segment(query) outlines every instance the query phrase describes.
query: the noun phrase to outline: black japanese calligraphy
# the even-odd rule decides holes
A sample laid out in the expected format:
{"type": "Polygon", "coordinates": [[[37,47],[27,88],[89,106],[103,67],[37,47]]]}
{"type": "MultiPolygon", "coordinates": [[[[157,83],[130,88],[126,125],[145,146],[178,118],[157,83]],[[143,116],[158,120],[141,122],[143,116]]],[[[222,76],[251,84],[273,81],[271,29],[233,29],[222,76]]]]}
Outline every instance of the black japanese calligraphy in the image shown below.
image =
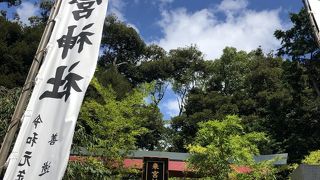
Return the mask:
{"type": "Polygon", "coordinates": [[[35,127],[36,130],[38,124],[41,123],[42,123],[42,120],[39,114],[36,118],[37,119],[34,119],[33,123],[35,127]]]}
{"type": "Polygon", "coordinates": [[[75,20],[77,20],[77,21],[82,18],[86,18],[90,17],[91,14],[94,9],[92,7],[96,1],[99,6],[101,4],[102,0],[72,0],[68,3],[71,4],[77,4],[78,10],[72,12],[75,20]]]}
{"type": "Polygon", "coordinates": [[[28,151],[26,151],[24,157],[23,155],[24,160],[22,164],[21,161],[19,162],[18,166],[23,166],[27,163],[28,166],[30,166],[30,162],[29,161],[32,156],[31,157],[32,152],[28,151]]]}
{"type": "Polygon", "coordinates": [[[15,180],[24,180],[25,170],[22,170],[18,172],[19,174],[17,176],[18,179],[15,180]]]}
{"type": "Polygon", "coordinates": [[[152,173],[152,179],[157,180],[158,178],[159,171],[159,167],[158,163],[153,163],[152,170],[153,170],[152,173]]]}
{"type": "Polygon", "coordinates": [[[27,144],[31,144],[31,147],[33,147],[33,144],[37,144],[36,143],[37,138],[38,140],[37,135],[39,135],[35,132],[33,132],[33,137],[28,137],[26,141],[27,144]]]}
{"type": "Polygon", "coordinates": [[[65,101],[67,101],[67,100],[70,95],[71,88],[77,92],[82,92],[82,91],[77,84],[77,80],[78,81],[84,78],[83,77],[77,74],[71,72],[78,64],[81,61],[79,61],[71,65],[71,66],[68,70],[68,75],[66,75],[64,79],[62,79],[63,75],[64,72],[67,67],[68,66],[59,66],[56,70],[55,77],[53,78],[51,78],[46,82],[53,85],[53,90],[51,91],[45,91],[39,98],[40,100],[44,98],[52,98],[61,99],[64,95],[65,97],[65,101]],[[64,84],[64,91],[59,91],[60,86],[63,86],[64,84]]]}
{"type": "Polygon", "coordinates": [[[43,174],[49,173],[50,166],[51,162],[47,161],[43,164],[41,172],[39,175],[40,176],[45,175],[43,174]]]}
{"type": "Polygon", "coordinates": [[[52,134],[51,139],[52,140],[48,141],[50,145],[54,145],[57,140],[58,142],[57,138],[58,134],[56,133],[54,134],[52,134]]]}
{"type": "Polygon", "coordinates": [[[85,43],[91,45],[92,45],[92,43],[89,39],[88,37],[93,35],[94,33],[86,31],[83,31],[88,29],[95,23],[91,23],[82,28],[83,32],[79,33],[77,36],[73,36],[73,33],[76,27],[77,27],[76,25],[68,26],[68,30],[67,34],[62,36],[61,38],[57,40],[59,49],[60,48],[63,48],[62,57],[62,59],[66,58],[66,57],[68,53],[69,49],[71,49],[76,45],[74,44],[79,44],[78,53],[80,53],[83,49],[83,47],[85,43]]]}

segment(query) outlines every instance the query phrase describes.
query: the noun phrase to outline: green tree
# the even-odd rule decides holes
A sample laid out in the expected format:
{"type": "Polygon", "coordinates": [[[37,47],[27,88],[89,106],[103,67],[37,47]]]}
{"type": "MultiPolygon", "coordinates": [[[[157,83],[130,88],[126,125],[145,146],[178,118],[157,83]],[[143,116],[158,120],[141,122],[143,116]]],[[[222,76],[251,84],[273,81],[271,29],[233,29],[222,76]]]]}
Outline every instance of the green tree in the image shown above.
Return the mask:
{"type": "Polygon", "coordinates": [[[299,13],[290,15],[290,18],[293,24],[293,27],[287,30],[276,30],[275,35],[281,42],[281,47],[278,51],[278,55],[285,55],[291,58],[292,60],[285,63],[284,66],[285,71],[284,76],[286,82],[289,86],[290,92],[292,95],[292,103],[290,111],[287,114],[287,120],[286,124],[290,124],[289,128],[285,130],[286,134],[282,145],[289,154],[290,160],[292,162],[298,162],[310,151],[317,150],[319,146],[319,123],[316,117],[319,116],[320,99],[319,81],[320,83],[320,63],[319,59],[320,55],[315,38],[313,37],[312,26],[309,20],[308,13],[304,8],[299,13]],[[301,146],[296,146],[297,142],[301,146]]]}
{"type": "Polygon", "coordinates": [[[80,112],[79,119],[78,131],[85,127],[85,132],[87,133],[86,138],[76,138],[75,143],[79,146],[88,146],[88,144],[95,148],[102,148],[104,157],[113,161],[120,159],[130,150],[136,149],[136,141],[138,137],[146,133],[147,129],[141,126],[141,117],[143,117],[143,112],[144,98],[147,94],[147,91],[140,89],[135,89],[132,93],[121,100],[117,100],[114,91],[109,87],[105,88],[94,78],[91,83],[99,95],[101,100],[99,102],[89,97],[87,99],[83,104],[80,112]],[[122,150],[123,154],[120,153],[122,150]]]}
{"type": "Polygon", "coordinates": [[[166,89],[168,85],[167,81],[173,69],[171,64],[166,57],[167,55],[166,51],[162,48],[156,45],[152,45],[146,46],[144,42],[135,29],[120,21],[114,16],[109,16],[106,18],[101,47],[103,51],[102,55],[99,59],[99,67],[95,74],[100,83],[105,87],[111,86],[116,93],[117,100],[121,100],[133,91],[133,89],[146,82],[154,84],[154,88],[151,88],[150,93],[153,101],[151,105],[145,106],[141,112],[144,116],[140,118],[140,125],[148,129],[148,133],[141,136],[137,139],[137,147],[144,149],[153,150],[159,148],[159,140],[164,129],[162,120],[162,116],[157,106],[163,97],[166,89]]]}
{"type": "Polygon", "coordinates": [[[0,73],[0,86],[4,86],[8,88],[21,87],[24,83],[24,81],[32,61],[38,45],[44,27],[43,24],[39,24],[31,26],[23,26],[18,22],[13,22],[9,21],[4,17],[0,16],[0,25],[1,29],[0,34],[0,67],[2,70],[0,73]]]}
{"type": "Polygon", "coordinates": [[[285,152],[289,153],[289,162],[298,162],[311,150],[317,149],[319,138],[318,122],[316,119],[319,113],[319,100],[311,82],[306,67],[297,61],[285,61],[279,57],[275,57],[270,54],[263,54],[260,48],[249,53],[242,52],[238,52],[233,48],[226,48],[221,58],[209,63],[207,68],[211,70],[210,78],[206,82],[205,89],[195,88],[189,91],[186,102],[185,111],[181,116],[173,118],[171,126],[175,133],[172,150],[177,151],[186,151],[185,146],[193,141],[199,129],[198,123],[207,121],[211,119],[222,119],[229,114],[236,114],[240,116],[242,120],[241,122],[247,132],[257,131],[258,132],[264,132],[270,137],[270,142],[258,145],[260,150],[264,154],[277,153],[281,153],[285,152]],[[295,146],[298,141],[301,146],[295,146]]]}
{"type": "Polygon", "coordinates": [[[146,129],[147,129],[147,132],[137,137],[137,141],[136,146],[139,148],[147,150],[156,150],[160,148],[160,140],[162,139],[162,135],[164,132],[164,123],[162,119],[162,115],[158,107],[153,104],[149,104],[151,105],[144,105],[142,106],[138,115],[140,120],[136,122],[137,124],[146,129]]]}
{"type": "Polygon", "coordinates": [[[129,169],[125,169],[122,165],[124,157],[132,150],[139,148],[148,149],[152,150],[158,147],[162,129],[156,127],[163,127],[161,115],[157,108],[152,105],[147,105],[144,100],[151,88],[151,85],[145,84],[133,89],[131,93],[126,94],[122,99],[118,99],[114,91],[111,86],[105,87],[95,78],[91,82],[89,90],[81,109],[73,141],[73,149],[77,151],[81,147],[88,149],[91,155],[100,156],[100,157],[81,158],[77,161],[69,163],[65,179],[81,179],[96,178],[100,179],[121,178],[125,178],[133,179],[133,176],[140,172],[129,169]]]}
{"type": "Polygon", "coordinates": [[[83,158],[76,161],[69,161],[68,166],[63,178],[65,180],[73,180],[75,179],[80,180],[93,179],[106,180],[111,178],[109,177],[113,175],[109,168],[106,167],[101,159],[92,157],[88,157],[90,158],[83,158]]]}
{"type": "Polygon", "coordinates": [[[307,11],[303,8],[302,8],[299,13],[291,13],[290,15],[290,19],[293,24],[293,27],[289,29],[284,31],[282,30],[276,30],[274,34],[277,39],[281,40],[281,42],[282,46],[278,49],[278,55],[289,55],[295,60],[303,60],[309,57],[304,57],[304,55],[309,54],[311,58],[312,56],[318,48],[315,40],[313,34],[312,25],[309,19],[309,16],[307,11]]]}
{"type": "Polygon", "coordinates": [[[230,47],[226,47],[223,51],[223,55],[213,63],[211,64],[212,76],[210,80],[209,85],[210,90],[215,90],[222,91],[222,93],[228,95],[237,93],[245,88],[244,82],[246,77],[245,75],[249,72],[250,55],[243,51],[238,51],[234,48],[230,47]]]}
{"type": "Polygon", "coordinates": [[[258,142],[267,140],[265,134],[256,132],[246,133],[240,123],[240,118],[236,116],[226,116],[226,118],[221,121],[217,120],[213,120],[205,122],[199,124],[200,129],[197,133],[194,143],[188,146],[188,150],[192,154],[188,161],[190,164],[190,168],[197,171],[201,176],[216,179],[228,179],[229,174],[231,171],[231,164],[238,165],[245,165],[250,166],[254,164],[253,156],[259,153],[256,143],[258,142]]]}
{"type": "Polygon", "coordinates": [[[151,91],[151,99],[153,104],[158,105],[163,98],[168,86],[169,86],[169,81],[172,76],[172,74],[174,70],[173,64],[170,60],[167,55],[167,52],[162,48],[156,45],[153,44],[148,46],[145,49],[144,57],[141,63],[137,68],[138,76],[140,80],[141,81],[150,82],[148,83],[152,82],[155,84],[155,88],[151,91]]]}
{"type": "Polygon", "coordinates": [[[297,61],[303,65],[307,70],[309,79],[314,89],[318,96],[320,96],[319,83],[320,64],[318,60],[320,56],[319,52],[319,48],[314,37],[311,22],[310,22],[308,13],[303,7],[298,14],[294,13],[290,14],[290,19],[293,24],[292,28],[285,31],[280,30],[276,30],[274,34],[277,39],[281,40],[281,46],[278,50],[278,55],[286,55],[291,56],[292,60],[297,61]]]}
{"type": "Polygon", "coordinates": [[[238,114],[243,100],[247,99],[245,89],[245,80],[250,69],[248,64],[251,62],[252,56],[242,51],[238,52],[235,48],[225,48],[223,55],[218,60],[205,62],[203,68],[204,75],[201,79],[202,85],[193,87],[188,93],[186,100],[185,111],[181,116],[172,119],[172,127],[176,132],[176,136],[174,139],[174,146],[172,150],[185,151],[185,145],[186,145],[192,142],[198,130],[198,123],[207,121],[211,119],[222,119],[229,114],[238,114]]]}
{"type": "Polygon", "coordinates": [[[171,79],[172,79],[173,91],[179,96],[178,100],[179,106],[179,116],[182,115],[186,101],[187,95],[190,90],[195,87],[199,87],[203,86],[202,78],[205,73],[205,68],[203,56],[202,52],[198,50],[196,46],[192,46],[188,47],[170,50],[168,59],[172,62],[174,68],[171,79]]]}
{"type": "Polygon", "coordinates": [[[134,85],[130,83],[130,81],[122,74],[118,72],[116,68],[112,67],[107,68],[100,66],[98,66],[96,71],[95,74],[95,75],[101,84],[105,87],[111,85],[113,90],[116,92],[117,99],[121,99],[125,97],[127,93],[130,93],[134,87],[134,85]]]}
{"type": "Polygon", "coordinates": [[[126,77],[132,84],[136,85],[135,67],[142,57],[146,46],[144,42],[136,31],[131,27],[120,21],[114,16],[108,16],[105,21],[105,23],[101,43],[101,48],[103,49],[103,53],[99,60],[99,64],[107,69],[112,67],[118,72],[126,77]]]}
{"type": "Polygon", "coordinates": [[[102,55],[99,59],[99,70],[96,75],[100,82],[104,85],[111,85],[118,94],[120,98],[130,91],[140,83],[156,81],[156,85],[154,91],[152,92],[154,99],[154,103],[158,104],[163,97],[165,91],[167,86],[166,80],[167,80],[172,71],[172,66],[166,58],[167,52],[157,45],[152,45],[146,46],[143,40],[135,30],[123,22],[119,21],[115,16],[108,16],[105,21],[105,23],[101,45],[103,51],[102,55]]]}
{"type": "MultiPolygon", "coordinates": [[[[3,142],[3,139],[5,135],[12,116],[17,102],[19,98],[20,90],[19,88],[8,89],[2,86],[0,86],[0,130],[0,142],[3,142]]],[[[1,144],[0,146],[1,148],[1,144]]]]}
{"type": "MultiPolygon", "coordinates": [[[[72,162],[68,168],[67,171],[66,179],[81,178],[85,179],[91,176],[98,178],[102,177],[106,179],[123,176],[122,175],[127,171],[122,167],[123,159],[131,150],[135,150],[141,145],[139,139],[148,138],[150,132],[147,128],[151,129],[146,122],[151,115],[148,111],[153,108],[145,104],[144,99],[149,92],[149,85],[144,85],[133,89],[131,93],[126,95],[123,99],[120,100],[116,98],[116,94],[110,86],[106,87],[102,86],[98,80],[95,77],[91,82],[91,86],[89,91],[94,91],[95,95],[94,97],[87,96],[81,108],[73,141],[73,149],[77,151],[81,147],[88,149],[91,155],[102,156],[101,158],[90,159],[84,159],[77,162],[72,162]],[[83,171],[80,178],[75,173],[76,170],[83,171]]],[[[142,142],[142,146],[147,147],[156,146],[152,140],[142,142]]]]}
{"type": "Polygon", "coordinates": [[[250,66],[250,71],[247,75],[245,83],[246,89],[246,95],[242,98],[244,98],[240,104],[239,102],[240,112],[243,116],[242,116],[247,127],[257,131],[263,131],[269,134],[275,142],[273,144],[269,144],[271,151],[267,153],[284,152],[282,144],[289,135],[288,130],[292,130],[287,122],[287,116],[291,109],[292,102],[293,103],[289,88],[283,79],[284,72],[283,67],[283,60],[280,58],[274,58],[273,56],[255,55],[255,59],[250,66]],[[279,142],[282,145],[277,146],[279,142]]]}

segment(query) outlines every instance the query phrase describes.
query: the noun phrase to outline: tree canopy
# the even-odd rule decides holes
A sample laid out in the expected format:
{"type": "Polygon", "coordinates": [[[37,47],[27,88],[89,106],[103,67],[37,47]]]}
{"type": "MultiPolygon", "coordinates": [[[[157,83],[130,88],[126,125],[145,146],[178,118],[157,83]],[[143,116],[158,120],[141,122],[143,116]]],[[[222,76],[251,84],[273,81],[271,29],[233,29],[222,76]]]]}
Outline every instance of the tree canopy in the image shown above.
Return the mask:
{"type": "MultiPolygon", "coordinates": [[[[232,170],[232,166],[238,165],[251,167],[256,164],[252,156],[260,153],[256,144],[258,142],[268,141],[267,140],[264,134],[255,132],[245,133],[238,116],[226,116],[226,118],[222,120],[212,120],[205,122],[199,124],[199,130],[197,133],[194,143],[188,146],[191,156],[188,161],[191,169],[195,170],[204,177],[209,177],[213,179],[228,179],[229,176],[232,170]]],[[[271,174],[263,174],[271,179],[272,179],[271,174]]]]}

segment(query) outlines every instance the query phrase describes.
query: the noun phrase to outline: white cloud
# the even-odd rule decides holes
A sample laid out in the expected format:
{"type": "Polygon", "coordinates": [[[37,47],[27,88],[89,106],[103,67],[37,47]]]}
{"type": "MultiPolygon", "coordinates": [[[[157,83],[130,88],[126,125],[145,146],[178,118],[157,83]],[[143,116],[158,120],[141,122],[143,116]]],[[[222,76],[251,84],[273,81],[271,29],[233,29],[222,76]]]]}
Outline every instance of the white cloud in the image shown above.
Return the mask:
{"type": "Polygon", "coordinates": [[[171,99],[167,100],[165,102],[161,103],[160,107],[163,113],[169,115],[170,117],[174,117],[178,115],[179,113],[179,108],[178,101],[175,99],[171,99]]]}
{"type": "MultiPolygon", "coordinates": [[[[123,1],[125,0],[110,0],[110,2],[108,8],[108,14],[115,14],[118,18],[121,21],[126,22],[127,20],[123,12],[125,9],[127,5],[128,4],[123,1]]],[[[127,22],[128,26],[134,28],[139,34],[140,32],[136,25],[127,22]]],[[[135,0],[134,3],[139,3],[139,1],[137,0],[135,0]]]]}
{"type": "Polygon", "coordinates": [[[39,9],[39,7],[30,2],[23,2],[16,10],[16,11],[20,18],[20,21],[24,23],[25,24],[29,25],[31,23],[28,20],[29,17],[35,16],[39,9]]]}
{"type": "Polygon", "coordinates": [[[160,3],[165,4],[174,2],[174,0],[159,0],[160,3]]]}
{"type": "Polygon", "coordinates": [[[222,11],[233,11],[243,9],[247,7],[248,3],[248,1],[246,0],[224,0],[218,5],[218,9],[222,11]]]}
{"type": "Polygon", "coordinates": [[[163,38],[156,42],[158,44],[167,50],[173,49],[179,47],[184,47],[195,43],[203,53],[207,54],[207,58],[212,59],[220,57],[222,53],[222,49],[228,46],[236,47],[238,49],[248,51],[255,49],[261,45],[265,51],[269,51],[278,47],[281,44],[274,38],[273,34],[276,29],[280,29],[284,26],[280,19],[279,14],[280,10],[277,9],[273,10],[255,11],[247,8],[247,1],[243,0],[224,0],[217,7],[218,11],[210,9],[203,9],[190,14],[186,9],[182,8],[170,11],[162,11],[162,18],[159,24],[164,34],[163,38]],[[225,14],[226,18],[222,19],[218,19],[217,12],[225,14]]]}
{"type": "Polygon", "coordinates": [[[171,4],[175,1],[173,0],[155,0],[157,1],[152,1],[152,5],[157,6],[159,9],[161,11],[169,7],[167,6],[171,4]]]}
{"type": "Polygon", "coordinates": [[[125,21],[125,18],[123,12],[122,12],[126,6],[126,3],[122,0],[110,0],[109,2],[108,9],[108,13],[111,13],[116,15],[119,19],[119,20],[124,21],[125,21]]]}

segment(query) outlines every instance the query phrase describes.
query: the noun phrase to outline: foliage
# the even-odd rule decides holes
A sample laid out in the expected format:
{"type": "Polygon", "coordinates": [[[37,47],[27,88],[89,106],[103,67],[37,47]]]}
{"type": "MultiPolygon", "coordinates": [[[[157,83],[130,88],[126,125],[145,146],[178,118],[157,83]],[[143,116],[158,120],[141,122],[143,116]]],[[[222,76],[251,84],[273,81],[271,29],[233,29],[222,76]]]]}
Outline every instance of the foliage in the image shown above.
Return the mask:
{"type": "Polygon", "coordinates": [[[137,137],[137,147],[144,149],[151,150],[159,148],[159,141],[164,130],[162,119],[162,116],[157,106],[163,97],[166,89],[166,81],[171,72],[171,63],[166,58],[166,52],[160,47],[156,45],[152,45],[146,46],[144,42],[135,29],[120,21],[114,16],[108,16],[105,21],[105,26],[103,31],[103,35],[101,47],[103,49],[103,53],[99,60],[99,66],[95,75],[99,81],[104,87],[111,86],[115,93],[117,100],[122,100],[132,93],[133,89],[146,82],[150,83],[155,82],[154,88],[149,89],[154,101],[151,105],[141,107],[140,114],[140,121],[135,122],[149,131],[143,135],[137,137]]]}
{"type": "Polygon", "coordinates": [[[286,55],[290,57],[296,61],[304,67],[308,76],[308,79],[311,83],[315,92],[320,96],[319,84],[320,80],[319,76],[320,74],[320,62],[318,61],[320,57],[319,48],[314,37],[312,26],[311,22],[310,22],[308,13],[305,9],[301,9],[298,14],[293,14],[295,13],[290,14],[290,18],[294,26],[290,29],[285,31],[279,30],[275,31],[275,37],[281,41],[282,46],[278,50],[278,55],[286,55]]]}
{"type": "Polygon", "coordinates": [[[222,57],[212,62],[208,62],[206,65],[210,73],[205,81],[205,88],[193,88],[188,92],[185,110],[181,116],[173,118],[171,126],[175,133],[173,140],[173,147],[169,150],[178,151],[186,151],[185,146],[193,141],[199,129],[198,123],[208,121],[211,119],[222,119],[229,114],[236,114],[240,116],[242,120],[241,122],[247,132],[257,131],[258,132],[264,132],[269,136],[270,140],[269,142],[257,144],[262,154],[281,153],[285,152],[289,153],[289,162],[298,162],[311,150],[315,150],[320,144],[319,127],[319,122],[317,118],[319,115],[320,102],[319,97],[314,89],[314,85],[307,68],[302,64],[297,61],[287,61],[269,54],[263,54],[260,48],[249,53],[238,51],[234,48],[225,48],[222,57]],[[298,142],[301,146],[295,146],[298,142]]]}
{"type": "Polygon", "coordinates": [[[274,34],[277,39],[281,40],[281,42],[282,46],[278,49],[278,55],[288,55],[294,59],[295,60],[303,60],[305,54],[310,54],[312,58],[312,56],[318,49],[315,38],[314,38],[313,34],[312,25],[309,19],[309,16],[307,11],[303,7],[298,14],[292,13],[290,15],[290,19],[293,24],[293,27],[285,31],[280,30],[276,30],[274,34]]]}
{"type": "Polygon", "coordinates": [[[158,104],[163,97],[165,89],[165,83],[172,71],[172,64],[166,58],[166,51],[162,48],[154,44],[146,46],[144,42],[135,29],[120,21],[114,16],[108,16],[105,21],[101,46],[103,50],[102,56],[99,59],[99,71],[95,74],[99,80],[104,86],[111,85],[117,93],[118,98],[122,98],[126,93],[130,92],[133,88],[142,83],[156,81],[156,87],[153,92],[155,99],[154,103],[158,104]]]}
{"type": "Polygon", "coordinates": [[[20,25],[19,22],[13,22],[9,21],[4,17],[0,16],[0,25],[1,29],[0,34],[0,67],[2,71],[0,73],[0,86],[4,86],[8,88],[21,87],[23,84],[34,55],[36,51],[43,29],[43,25],[39,24],[34,26],[27,26],[25,27],[20,25]]]}
{"type": "Polygon", "coordinates": [[[263,180],[276,180],[277,178],[276,173],[278,172],[277,168],[273,167],[273,160],[268,160],[270,161],[265,161],[251,165],[250,168],[252,171],[249,173],[238,173],[234,171],[229,174],[229,179],[240,180],[258,180],[256,179],[263,180]]]}
{"type": "Polygon", "coordinates": [[[243,128],[240,123],[240,118],[236,116],[227,116],[223,121],[215,120],[199,123],[200,130],[197,133],[194,144],[188,146],[188,150],[192,154],[189,160],[190,168],[198,172],[201,176],[214,178],[215,179],[226,179],[231,171],[230,164],[241,165],[250,165],[254,164],[253,155],[258,154],[259,151],[255,143],[267,139],[263,133],[250,132],[252,133],[245,133],[243,128]]]}
{"type": "Polygon", "coordinates": [[[184,151],[184,146],[192,142],[198,130],[198,123],[207,121],[211,119],[222,119],[229,114],[239,114],[242,118],[246,129],[250,131],[260,131],[264,130],[265,116],[265,109],[269,107],[265,102],[268,100],[268,96],[272,97],[276,94],[275,90],[281,90],[279,83],[281,76],[281,60],[270,57],[266,57],[257,50],[249,54],[243,51],[238,51],[234,48],[225,48],[222,57],[212,62],[207,62],[205,66],[207,70],[210,74],[206,75],[207,79],[205,81],[204,89],[196,87],[191,89],[188,95],[184,113],[179,117],[175,117],[172,121],[172,127],[176,132],[176,137],[174,141],[174,149],[180,151],[184,151]],[[262,86],[259,82],[265,82],[262,86]]]}
{"type": "Polygon", "coordinates": [[[284,65],[285,74],[284,72],[285,81],[289,84],[292,97],[294,103],[291,105],[290,112],[287,113],[288,123],[290,126],[288,134],[282,136],[287,137],[281,141],[284,142],[281,147],[286,147],[286,151],[289,152],[291,162],[298,162],[310,151],[318,149],[320,144],[319,133],[319,122],[317,116],[319,116],[320,99],[319,81],[320,83],[320,72],[319,49],[317,46],[316,40],[313,35],[312,26],[308,18],[308,13],[304,8],[299,13],[290,15],[290,18],[294,26],[286,31],[278,30],[275,32],[275,36],[281,41],[281,47],[278,51],[278,55],[285,55],[289,57],[294,61],[290,62],[286,62],[284,65]],[[297,142],[301,146],[296,146],[297,142]]]}
{"type": "MultiPolygon", "coordinates": [[[[146,133],[147,129],[141,126],[142,113],[144,109],[144,98],[147,92],[142,89],[136,89],[128,96],[121,100],[116,100],[116,96],[111,87],[104,88],[96,79],[93,79],[91,84],[100,96],[101,100],[99,102],[93,99],[89,98],[83,103],[79,117],[79,126],[78,131],[81,127],[85,128],[88,138],[92,141],[89,143],[93,149],[98,148],[102,148],[104,157],[108,159],[119,160],[124,156],[126,152],[135,148],[136,138],[146,133]],[[123,154],[120,153],[121,150],[123,154]]],[[[89,144],[80,139],[80,142],[76,142],[79,146],[89,144]]]]}
{"type": "Polygon", "coordinates": [[[68,166],[65,174],[63,179],[65,180],[80,179],[78,180],[94,179],[98,179],[105,180],[109,178],[111,174],[110,170],[104,166],[103,162],[96,159],[97,158],[90,157],[92,158],[84,159],[81,161],[72,161],[68,163],[68,166]]]}
{"type": "Polygon", "coordinates": [[[145,45],[144,41],[140,38],[139,34],[132,28],[120,21],[114,16],[108,16],[105,21],[105,24],[102,39],[101,45],[103,50],[103,54],[99,60],[99,64],[107,68],[113,67],[121,74],[123,74],[130,82],[135,84],[135,76],[133,68],[135,67],[142,57],[143,53],[144,53],[145,45]]]}
{"type": "Polygon", "coordinates": [[[110,86],[106,87],[102,86],[95,77],[91,82],[91,86],[89,91],[95,91],[96,97],[86,97],[81,109],[74,137],[73,147],[76,151],[80,147],[85,147],[93,154],[97,155],[101,154],[103,158],[93,161],[73,162],[68,169],[68,176],[74,177],[72,173],[83,169],[83,178],[90,176],[108,178],[121,176],[122,177],[134,178],[136,173],[141,173],[133,170],[128,171],[122,168],[123,159],[130,150],[134,150],[138,147],[143,148],[152,149],[156,147],[161,134],[161,129],[153,128],[159,126],[163,127],[161,117],[159,120],[160,112],[151,105],[145,105],[144,98],[152,87],[146,84],[135,89],[120,100],[117,99],[115,93],[110,86]],[[155,122],[161,125],[153,124],[155,122]],[[97,171],[92,170],[97,169],[97,171]]]}
{"type": "MultiPolygon", "coordinates": [[[[3,142],[3,139],[7,130],[9,123],[11,120],[11,116],[12,116],[17,102],[19,98],[20,90],[19,88],[8,89],[2,86],[0,86],[0,130],[0,142],[3,142]]],[[[0,146],[1,148],[1,144],[0,146]]]]}
{"type": "Polygon", "coordinates": [[[165,130],[164,128],[164,124],[162,119],[162,115],[158,107],[153,104],[149,104],[151,105],[146,105],[142,106],[138,117],[140,120],[135,122],[139,125],[144,128],[148,130],[147,132],[137,137],[137,141],[136,146],[139,148],[147,150],[156,150],[160,148],[160,141],[165,130]]]}
{"type": "Polygon", "coordinates": [[[179,105],[179,115],[181,115],[184,109],[186,102],[186,98],[187,94],[192,88],[197,87],[201,87],[202,83],[201,81],[204,74],[204,61],[202,52],[198,50],[196,46],[190,46],[190,47],[174,49],[169,51],[169,59],[172,63],[174,68],[172,75],[172,80],[173,90],[179,97],[178,101],[179,105]]]}
{"type": "Polygon", "coordinates": [[[78,159],[71,161],[69,161],[67,168],[67,169],[63,178],[65,180],[71,180],[75,179],[79,180],[96,179],[102,180],[113,179],[128,179],[132,180],[136,179],[138,180],[141,174],[140,170],[134,169],[126,169],[119,166],[118,167],[114,166],[112,170],[108,167],[108,162],[102,157],[96,157],[90,156],[88,157],[79,157],[78,159]]]}
{"type": "Polygon", "coordinates": [[[131,92],[134,87],[124,75],[119,73],[116,68],[112,67],[105,69],[104,67],[100,66],[98,66],[97,70],[95,74],[95,75],[101,84],[106,87],[110,85],[112,86],[112,88],[116,93],[117,99],[121,99],[125,97],[127,93],[131,92]]]}
{"type": "Polygon", "coordinates": [[[42,0],[40,3],[40,7],[41,13],[40,11],[41,17],[42,22],[47,22],[47,20],[48,20],[51,9],[53,6],[55,1],[53,0],[42,0]]]}
{"type": "Polygon", "coordinates": [[[320,165],[320,150],[316,150],[316,151],[309,152],[311,153],[307,156],[305,156],[305,157],[302,161],[302,163],[313,165],[320,165]]]}

